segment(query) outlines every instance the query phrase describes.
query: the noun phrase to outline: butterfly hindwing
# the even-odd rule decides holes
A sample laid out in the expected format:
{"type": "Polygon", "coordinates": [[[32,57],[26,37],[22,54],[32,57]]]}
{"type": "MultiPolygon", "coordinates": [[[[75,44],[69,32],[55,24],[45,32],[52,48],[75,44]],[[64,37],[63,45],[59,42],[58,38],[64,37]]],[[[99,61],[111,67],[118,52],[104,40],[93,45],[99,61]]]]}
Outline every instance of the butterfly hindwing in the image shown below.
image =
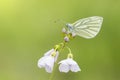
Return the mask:
{"type": "Polygon", "coordinates": [[[103,18],[98,16],[94,16],[92,17],[84,18],[79,20],[72,24],[73,28],[73,32],[80,36],[84,38],[92,38],[96,36],[100,30],[102,24],[103,18]]]}

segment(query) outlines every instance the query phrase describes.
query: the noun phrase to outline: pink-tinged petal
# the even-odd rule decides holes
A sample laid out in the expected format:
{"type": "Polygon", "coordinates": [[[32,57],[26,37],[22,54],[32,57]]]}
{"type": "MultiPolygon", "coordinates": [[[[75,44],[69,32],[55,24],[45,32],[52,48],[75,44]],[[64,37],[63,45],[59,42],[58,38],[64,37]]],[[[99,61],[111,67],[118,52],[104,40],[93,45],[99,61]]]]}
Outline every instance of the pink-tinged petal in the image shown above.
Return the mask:
{"type": "Polygon", "coordinates": [[[38,60],[38,67],[41,68],[45,68],[46,72],[51,73],[53,69],[54,63],[54,57],[50,56],[45,56],[41,58],[38,60]]]}
{"type": "Polygon", "coordinates": [[[73,72],[76,72],[81,71],[81,70],[76,62],[77,61],[72,60],[74,59],[69,58],[68,57],[67,62],[70,66],[70,70],[73,72]]]}
{"type": "Polygon", "coordinates": [[[69,66],[66,62],[62,61],[64,62],[60,63],[59,70],[61,72],[65,72],[66,74],[69,70],[69,66]]]}
{"type": "Polygon", "coordinates": [[[38,62],[38,67],[41,68],[45,66],[44,60],[45,62],[46,57],[43,57],[39,59],[38,62]]]}
{"type": "Polygon", "coordinates": [[[74,64],[76,65],[71,65],[70,69],[72,72],[76,72],[81,71],[81,70],[78,65],[79,64],[74,64]]]}
{"type": "Polygon", "coordinates": [[[50,66],[46,65],[45,68],[46,72],[51,73],[52,73],[52,70],[50,66]]]}
{"type": "Polygon", "coordinates": [[[47,57],[45,62],[44,60],[45,64],[45,70],[49,73],[51,73],[53,69],[54,63],[54,58],[51,56],[48,57],[48,59],[47,57]]]}
{"type": "Polygon", "coordinates": [[[52,49],[50,50],[43,55],[46,56],[50,56],[52,52],[56,51],[53,49],[52,49]]]}

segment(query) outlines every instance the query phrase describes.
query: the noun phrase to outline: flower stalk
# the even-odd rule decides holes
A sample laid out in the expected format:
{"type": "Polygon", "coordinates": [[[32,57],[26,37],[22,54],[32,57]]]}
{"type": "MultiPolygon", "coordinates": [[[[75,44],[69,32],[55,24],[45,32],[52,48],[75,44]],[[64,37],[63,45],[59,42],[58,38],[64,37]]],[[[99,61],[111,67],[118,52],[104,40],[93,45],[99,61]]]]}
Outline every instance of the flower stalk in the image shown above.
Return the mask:
{"type": "Polygon", "coordinates": [[[62,60],[58,63],[59,65],[59,71],[62,72],[66,73],[70,71],[75,72],[81,71],[81,70],[76,61],[73,60],[73,55],[71,50],[67,45],[68,42],[76,36],[75,34],[71,33],[67,30],[64,28],[62,31],[64,39],[63,37],[64,42],[63,40],[63,42],[58,44],[53,47],[55,48],[53,48],[44,54],[44,56],[38,60],[38,67],[41,68],[45,68],[46,72],[51,73],[52,73],[49,79],[49,80],[53,80],[52,79],[54,75],[54,71],[56,67],[57,64],[55,64],[57,61],[57,59],[59,55],[59,52],[60,54],[65,47],[66,47],[69,52],[67,56],[67,59],[62,60]]]}

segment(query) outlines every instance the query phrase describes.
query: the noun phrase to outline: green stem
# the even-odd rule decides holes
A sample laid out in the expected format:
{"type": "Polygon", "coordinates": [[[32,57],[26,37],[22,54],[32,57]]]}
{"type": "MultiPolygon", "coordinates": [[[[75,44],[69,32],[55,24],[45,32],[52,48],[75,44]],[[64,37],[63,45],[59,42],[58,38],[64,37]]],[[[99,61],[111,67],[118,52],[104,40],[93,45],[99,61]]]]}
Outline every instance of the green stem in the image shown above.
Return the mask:
{"type": "MultiPolygon", "coordinates": [[[[56,70],[57,66],[55,63],[53,71],[49,79],[50,80],[52,80],[54,76],[55,68],[56,70]]],[[[61,50],[60,48],[59,53],[62,52],[62,51],[66,45],[66,42],[61,43],[58,45],[61,45],[61,50]]],[[[56,62],[57,62],[57,61],[56,60],[56,62]]]]}
{"type": "Polygon", "coordinates": [[[66,46],[66,47],[69,51],[69,53],[71,53],[71,49],[70,48],[66,46]]]}
{"type": "Polygon", "coordinates": [[[53,69],[53,71],[49,79],[50,80],[52,80],[54,75],[54,70],[56,69],[53,69]]]}

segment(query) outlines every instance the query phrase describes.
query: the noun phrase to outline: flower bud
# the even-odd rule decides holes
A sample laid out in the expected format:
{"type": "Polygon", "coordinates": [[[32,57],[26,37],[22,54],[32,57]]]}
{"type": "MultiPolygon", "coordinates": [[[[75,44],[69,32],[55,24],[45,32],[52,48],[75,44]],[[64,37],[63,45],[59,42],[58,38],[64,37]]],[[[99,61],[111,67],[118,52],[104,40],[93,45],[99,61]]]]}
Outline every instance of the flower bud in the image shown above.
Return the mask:
{"type": "Polygon", "coordinates": [[[66,29],[64,27],[62,30],[63,33],[66,33],[66,29]]]}
{"type": "Polygon", "coordinates": [[[64,39],[65,42],[68,42],[69,41],[69,37],[67,36],[65,36],[64,39]]]}
{"type": "Polygon", "coordinates": [[[76,35],[76,33],[72,33],[72,34],[73,39],[76,35]]]}
{"type": "Polygon", "coordinates": [[[73,54],[71,53],[69,53],[68,56],[68,58],[73,58],[73,54]]]}

